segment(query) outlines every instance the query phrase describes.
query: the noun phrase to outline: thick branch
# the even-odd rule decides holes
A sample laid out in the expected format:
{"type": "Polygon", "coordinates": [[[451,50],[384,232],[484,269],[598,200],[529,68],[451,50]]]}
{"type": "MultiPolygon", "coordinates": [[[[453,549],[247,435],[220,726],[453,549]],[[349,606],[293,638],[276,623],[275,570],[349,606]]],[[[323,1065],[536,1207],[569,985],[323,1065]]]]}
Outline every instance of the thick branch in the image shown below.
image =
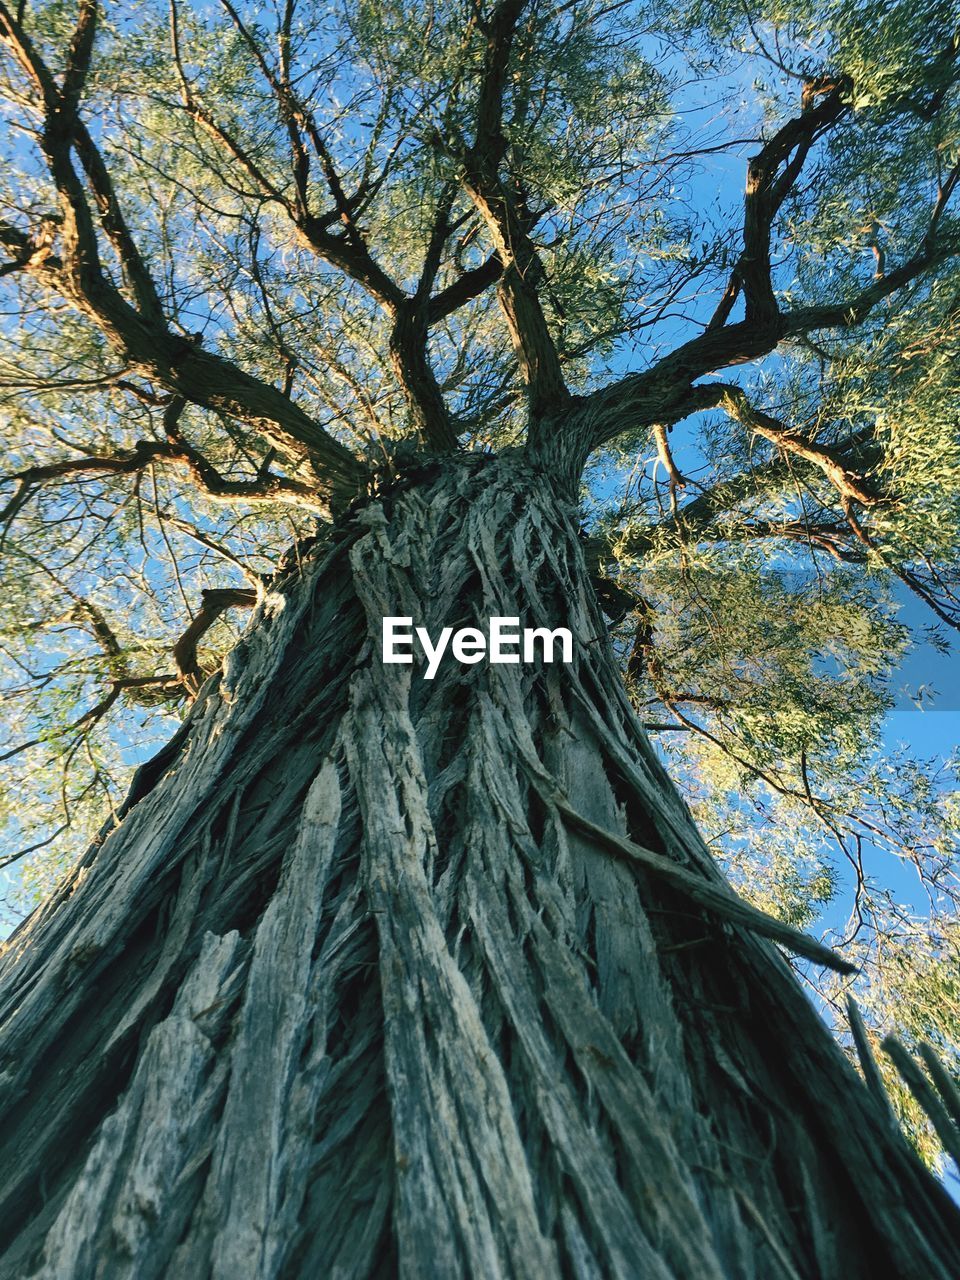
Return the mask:
{"type": "Polygon", "coordinates": [[[849,328],[863,322],[880,302],[936,266],[960,254],[960,240],[955,236],[928,236],[914,257],[845,301],[796,309],[763,323],[743,321],[706,330],[645,370],[631,375],[594,393],[575,407],[577,430],[589,452],[620,434],[651,427],[655,422],[671,424],[712,405],[710,388],[694,385],[698,378],[719,369],[757,360],[775,350],[783,340],[827,328],[849,328]]]}
{"type": "Polygon", "coordinates": [[[567,404],[569,399],[558,356],[537,291],[545,272],[514,200],[498,174],[509,142],[503,132],[502,109],[511,51],[518,21],[526,0],[502,0],[484,29],[487,42],[484,70],[478,98],[475,141],[462,157],[464,187],[484,221],[495,245],[495,261],[500,265],[499,296],[518,357],[521,373],[528,388],[532,420],[531,435],[536,444],[537,422],[567,404]]]}
{"type": "Polygon", "coordinates": [[[414,427],[423,440],[436,451],[453,452],[458,446],[457,433],[451,421],[442,392],[430,363],[428,349],[429,325],[429,300],[450,231],[450,213],[455,187],[449,183],[439,198],[419,280],[413,298],[405,299],[393,309],[394,321],[390,337],[390,355],[395,372],[406,396],[414,427]]]}
{"type": "Polygon", "coordinates": [[[801,114],[783,126],[749,162],[744,203],[743,249],[711,324],[713,328],[725,323],[740,290],[745,294],[747,322],[770,322],[778,313],[771,277],[771,235],[773,222],[787,195],[796,183],[814,141],[848,111],[849,80],[821,79],[804,83],[801,114]]]}
{"type": "Polygon", "coordinates": [[[497,254],[493,253],[479,266],[466,271],[432,298],[428,307],[428,320],[430,324],[439,322],[486,291],[489,287],[499,281],[503,273],[503,264],[497,254]]]}
{"type": "Polygon", "coordinates": [[[439,452],[453,452],[458,446],[457,435],[428,357],[428,327],[426,297],[407,300],[397,308],[390,337],[390,354],[393,367],[407,400],[414,428],[427,444],[439,452]]]}
{"type": "Polygon", "coordinates": [[[769,276],[769,235],[771,222],[796,177],[813,139],[845,113],[846,82],[830,83],[824,101],[784,127],[752,163],[754,170],[747,194],[745,252],[726,289],[717,313],[705,331],[646,369],[597,392],[576,407],[576,435],[588,453],[618,435],[651,427],[655,423],[671,424],[705,407],[703,389],[694,385],[698,378],[720,369],[760,359],[774,351],[785,340],[829,328],[847,329],[862,323],[879,303],[960,253],[960,237],[942,224],[943,214],[960,181],[959,165],[940,186],[926,231],[913,256],[846,299],[780,312],[774,303],[769,276]],[[741,286],[749,293],[745,319],[732,325],[725,323],[741,286]],[[795,148],[795,154],[780,174],[780,167],[795,148]]]}

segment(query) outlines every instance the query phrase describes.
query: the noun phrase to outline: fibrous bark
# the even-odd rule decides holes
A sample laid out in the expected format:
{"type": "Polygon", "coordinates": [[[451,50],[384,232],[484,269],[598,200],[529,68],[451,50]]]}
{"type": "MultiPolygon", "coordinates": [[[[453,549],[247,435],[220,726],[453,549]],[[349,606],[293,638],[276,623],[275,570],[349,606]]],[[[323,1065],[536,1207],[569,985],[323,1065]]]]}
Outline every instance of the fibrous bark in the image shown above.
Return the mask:
{"type": "Polygon", "coordinates": [[[950,1277],[960,1270],[958,1215],[841,1055],[776,947],[673,879],[613,852],[641,848],[721,891],[724,882],[639,727],[620,685],[586,571],[574,507],[530,466],[508,456],[439,463],[357,507],[273,585],[248,631],[168,749],[138,774],[124,816],[8,945],[0,974],[0,1271],[10,1277],[410,1277],[950,1277]],[[500,615],[574,631],[573,664],[462,666],[449,658],[429,683],[419,667],[380,664],[382,616],[409,615],[433,633],[500,615]]]}

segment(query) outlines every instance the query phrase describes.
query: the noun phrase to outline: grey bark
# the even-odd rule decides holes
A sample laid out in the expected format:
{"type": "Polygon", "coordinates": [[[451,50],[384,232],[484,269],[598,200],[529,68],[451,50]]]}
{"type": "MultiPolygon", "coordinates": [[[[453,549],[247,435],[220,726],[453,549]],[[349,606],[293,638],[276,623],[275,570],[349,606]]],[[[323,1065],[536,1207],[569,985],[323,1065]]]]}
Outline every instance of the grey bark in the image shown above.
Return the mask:
{"type": "Polygon", "coordinates": [[[509,457],[438,464],[353,511],[276,582],[221,674],[206,683],[182,732],[136,779],[124,815],[8,944],[0,965],[0,1270],[3,1277],[113,1278],[514,1277],[950,1277],[960,1273],[959,1215],[838,1050],[761,921],[729,907],[730,893],[634,717],[619,681],[584,563],[575,510],[541,472],[509,457]],[[432,632],[501,615],[574,630],[572,665],[468,667],[447,660],[431,683],[417,667],[380,665],[380,619],[408,613],[432,632]]]}

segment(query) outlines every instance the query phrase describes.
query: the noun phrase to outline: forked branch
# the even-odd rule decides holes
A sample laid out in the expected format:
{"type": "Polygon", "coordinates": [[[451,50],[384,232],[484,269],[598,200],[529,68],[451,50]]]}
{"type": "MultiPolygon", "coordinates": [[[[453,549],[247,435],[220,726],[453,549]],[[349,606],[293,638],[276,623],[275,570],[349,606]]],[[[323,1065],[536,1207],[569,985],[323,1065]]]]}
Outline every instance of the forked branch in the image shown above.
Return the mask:
{"type": "Polygon", "coordinates": [[[140,368],[159,384],[193,403],[247,420],[290,457],[308,456],[319,477],[317,487],[353,493],[364,476],[363,466],[277,388],[170,331],[151,276],[126,224],[102,155],[79,116],[78,108],[95,31],[97,0],[83,0],[62,86],[58,83],[24,29],[21,18],[0,0],[0,40],[10,51],[31,88],[34,104],[44,121],[40,145],[60,202],[59,254],[40,252],[41,238],[4,225],[3,242],[14,251],[17,269],[27,269],[47,286],[55,289],[93,322],[124,355],[130,366],[140,368]],[[135,306],[110,278],[102,265],[97,229],[100,225],[119,257],[135,306]],[[74,154],[79,158],[86,186],[74,164],[74,154]]]}
{"type": "Polygon", "coordinates": [[[740,292],[744,294],[747,321],[764,323],[774,319],[778,313],[771,276],[771,235],[774,221],[787,196],[795,186],[814,142],[849,110],[850,80],[823,78],[806,82],[803,89],[801,114],[780,128],[748,164],[743,219],[743,250],[733,270],[710,327],[715,328],[725,323],[740,292]]]}
{"type": "Polygon", "coordinates": [[[569,394],[563,376],[559,356],[537,291],[544,278],[544,268],[513,196],[499,172],[509,144],[503,130],[503,102],[516,28],[525,7],[525,0],[501,0],[485,24],[486,54],[477,103],[475,138],[461,156],[464,188],[483,219],[494,245],[495,255],[474,275],[473,284],[493,276],[498,278],[498,294],[518,358],[521,373],[528,390],[531,418],[531,440],[536,447],[540,422],[569,404],[569,394]]]}
{"type": "Polygon", "coordinates": [[[38,489],[52,482],[82,476],[138,474],[156,463],[173,464],[187,469],[197,485],[206,496],[217,501],[263,503],[291,502],[320,513],[325,508],[311,485],[264,471],[253,480],[230,480],[221,475],[206,458],[178,433],[166,441],[139,440],[131,449],[111,454],[69,458],[30,467],[0,479],[0,483],[16,482],[15,492],[0,511],[0,528],[6,529],[38,489]]]}
{"type": "MultiPolygon", "coordinates": [[[[762,359],[790,339],[799,339],[821,329],[850,329],[864,322],[879,304],[944,263],[960,256],[960,235],[944,221],[944,214],[960,183],[960,165],[940,184],[925,231],[912,256],[844,299],[781,311],[774,298],[769,243],[774,219],[795,182],[814,141],[846,115],[850,84],[843,79],[807,82],[804,110],[776,134],[752,161],[744,214],[744,250],[729,280],[717,311],[704,331],[649,367],[595,392],[575,408],[573,436],[577,447],[590,452],[617,436],[650,428],[655,423],[670,425],[710,405],[710,390],[696,384],[698,379],[717,370],[762,359]],[[741,290],[746,298],[745,318],[732,324],[727,321],[741,290]]],[[[837,476],[845,486],[850,480],[837,476]]]]}

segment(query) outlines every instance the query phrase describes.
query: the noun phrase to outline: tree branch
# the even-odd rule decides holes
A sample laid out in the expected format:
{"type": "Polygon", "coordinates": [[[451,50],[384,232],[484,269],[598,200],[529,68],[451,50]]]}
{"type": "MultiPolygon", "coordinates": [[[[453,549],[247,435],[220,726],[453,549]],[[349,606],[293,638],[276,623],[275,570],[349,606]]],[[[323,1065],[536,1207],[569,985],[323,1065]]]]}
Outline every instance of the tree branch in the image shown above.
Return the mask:
{"type": "MultiPolygon", "coordinates": [[[[957,235],[941,238],[928,232],[920,248],[908,261],[874,281],[871,285],[841,302],[801,308],[783,315],[780,325],[781,337],[791,337],[827,328],[850,328],[862,323],[877,304],[937,266],[960,255],[960,239],[957,235]]],[[[955,180],[949,188],[952,193],[956,185],[955,180]]]]}
{"type": "MultiPolygon", "coordinates": [[[[517,355],[522,376],[528,388],[531,417],[531,443],[536,448],[540,422],[568,404],[569,397],[558,356],[537,291],[544,276],[543,267],[514,200],[500,178],[499,170],[508,146],[502,119],[504,93],[515,30],[527,0],[501,0],[483,29],[487,48],[476,113],[476,132],[473,144],[462,154],[463,184],[493,238],[496,262],[500,268],[498,292],[517,355]]],[[[474,285],[486,276],[473,276],[474,285]]]]}
{"type": "MultiPolygon", "coordinates": [[[[111,681],[107,693],[95,704],[73,721],[57,731],[56,736],[60,737],[80,729],[92,728],[112,707],[125,690],[143,688],[149,686],[162,686],[170,695],[182,691],[180,677],[168,673],[147,676],[118,678],[111,681]]],[[[0,754],[0,764],[42,743],[47,739],[40,737],[22,742],[0,754]]]]}
{"type": "Polygon", "coordinates": [[[851,82],[846,79],[835,80],[826,77],[804,83],[800,115],[781,127],[748,164],[744,206],[743,239],[744,247],[709,327],[716,328],[725,323],[740,290],[745,294],[747,322],[766,323],[776,318],[779,310],[774,295],[771,274],[771,234],[773,222],[790,190],[794,187],[814,142],[847,112],[851,82]]]}
{"type": "MultiPolygon", "coordinates": [[[[789,481],[791,473],[786,454],[781,454],[757,466],[747,469],[704,490],[678,508],[670,521],[590,540],[596,555],[605,557],[619,552],[639,557],[654,549],[663,534],[680,528],[686,538],[718,540],[741,536],[779,538],[821,546],[837,559],[854,562],[865,558],[849,547],[855,536],[849,525],[832,521],[768,521],[751,518],[730,528],[717,522],[725,515],[736,511],[750,498],[767,490],[774,490],[789,481]]],[[[868,470],[880,460],[880,450],[871,427],[864,427],[848,436],[840,445],[833,446],[832,453],[845,469],[868,470]]]]}
{"type": "Polygon", "coordinates": [[[662,423],[654,423],[653,432],[659,460],[667,473],[671,490],[671,497],[675,496],[676,490],[686,488],[687,481],[676,465],[669,442],[668,430],[662,423]]]}
{"type": "Polygon", "coordinates": [[[655,423],[672,424],[704,407],[702,389],[694,385],[698,378],[722,368],[756,360],[771,353],[786,339],[801,337],[823,328],[851,328],[863,322],[878,304],[944,262],[960,255],[960,236],[954,231],[944,232],[942,216],[960,181],[960,164],[940,186],[924,236],[912,257],[845,300],[780,312],[773,297],[769,253],[772,221],[797,178],[813,141],[846,114],[850,84],[845,80],[806,81],[802,115],[784,125],[750,163],[744,213],[744,251],[730,278],[716,313],[704,332],[644,370],[596,392],[574,408],[575,433],[588,453],[619,434],[651,427],[655,423]],[[726,323],[740,289],[746,293],[746,318],[734,324],[726,323]],[[825,95],[817,107],[810,105],[821,93],[825,95]]]}
{"type": "MultiPolygon", "coordinates": [[[[293,89],[287,65],[289,34],[281,35],[280,70],[274,71],[258,42],[230,0],[220,2],[253,57],[276,100],[290,143],[295,193],[292,202],[267,177],[228,131],[219,125],[188,83],[181,55],[176,0],[171,0],[171,41],[185,109],[250,175],[264,194],[285,209],[306,248],[360,284],[394,320],[389,343],[392,365],[409,407],[415,430],[436,451],[455,451],[458,438],[428,358],[428,296],[446,234],[446,203],[441,202],[435,235],[429,248],[420,287],[411,300],[374,259],[353,213],[364,193],[362,187],[354,197],[348,197],[315,117],[293,89]],[[309,139],[334,203],[334,212],[317,217],[310,209],[308,187],[311,160],[304,139],[309,139]],[[336,221],[342,225],[342,234],[335,234],[331,228],[336,221]]],[[[285,22],[292,20],[288,3],[285,22]]]]}
{"type": "Polygon", "coordinates": [[[183,634],[174,645],[172,652],[177,669],[184,684],[193,695],[198,692],[205,676],[198,663],[197,648],[199,641],[221,615],[229,609],[238,607],[251,608],[258,602],[259,594],[257,590],[241,588],[216,588],[203,590],[201,608],[183,634]]]}
{"type": "Polygon", "coordinates": [[[960,237],[928,236],[916,254],[908,261],[843,302],[795,309],[768,321],[744,322],[709,328],[644,371],[632,374],[577,403],[572,414],[579,435],[588,453],[618,435],[652,426],[656,422],[671,424],[711,406],[711,388],[694,385],[697,378],[722,368],[753,361],[773,352],[783,340],[826,328],[849,328],[863,322],[877,304],[939,264],[960,255],[960,237]]]}
{"type": "Polygon", "coordinates": [[[771,442],[781,451],[803,459],[819,469],[845,500],[858,502],[862,506],[871,507],[882,501],[882,497],[871,489],[863,477],[848,469],[844,464],[842,451],[807,439],[774,417],[753,407],[743,389],[733,384],[714,383],[718,398],[717,403],[734,419],[751,432],[771,442]]]}
{"type": "Polygon", "coordinates": [[[428,307],[428,323],[432,325],[444,319],[483,293],[503,276],[503,264],[497,253],[493,253],[479,266],[463,272],[459,277],[431,298],[428,307]]]}
{"type": "MultiPolygon", "coordinates": [[[[366,471],[356,458],[275,388],[172,333],[166,325],[153,283],[125,224],[102,158],[86,129],[4,0],[0,0],[0,40],[8,46],[33,86],[37,106],[44,118],[41,147],[60,200],[62,253],[56,269],[47,255],[37,264],[33,254],[24,264],[48,285],[53,285],[101,329],[110,341],[124,352],[129,363],[191,402],[246,419],[286,453],[297,457],[306,451],[326,488],[353,493],[366,471]],[[103,271],[93,216],[70,154],[74,149],[79,157],[98,208],[101,224],[116,248],[138,305],[132,306],[103,271]]],[[[93,10],[83,20],[81,35],[75,37],[71,93],[75,96],[82,88],[84,51],[93,37],[93,10]]],[[[20,251],[25,251],[24,239],[6,231],[6,242],[20,238],[20,251]]]]}
{"type": "Polygon", "coordinates": [[[168,462],[186,467],[204,493],[215,500],[229,502],[237,501],[275,503],[279,501],[292,501],[319,512],[324,508],[311,486],[298,481],[265,473],[252,481],[229,480],[224,477],[178,433],[172,433],[168,441],[138,441],[132,449],[111,454],[72,458],[34,466],[1,478],[0,483],[17,482],[16,492],[0,511],[0,526],[8,526],[37,489],[52,481],[78,475],[138,474],[155,462],[168,462]]]}

